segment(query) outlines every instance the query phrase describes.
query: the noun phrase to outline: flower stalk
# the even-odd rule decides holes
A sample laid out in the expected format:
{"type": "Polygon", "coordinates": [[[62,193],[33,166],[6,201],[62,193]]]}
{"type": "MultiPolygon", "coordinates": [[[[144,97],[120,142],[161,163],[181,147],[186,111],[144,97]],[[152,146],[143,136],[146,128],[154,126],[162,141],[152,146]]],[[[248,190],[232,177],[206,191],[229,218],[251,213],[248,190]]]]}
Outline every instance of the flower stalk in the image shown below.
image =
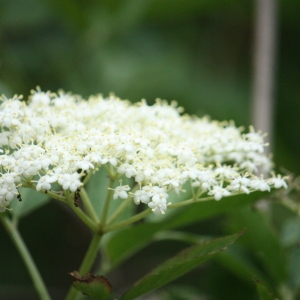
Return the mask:
{"type": "Polygon", "coordinates": [[[109,225],[103,227],[103,232],[108,232],[117,230],[123,228],[132,224],[144,218],[151,213],[151,209],[149,208],[140,213],[137,214],[125,220],[115,224],[109,225]]]}
{"type": "Polygon", "coordinates": [[[110,177],[109,184],[107,192],[106,197],[103,208],[101,216],[101,221],[100,221],[102,226],[103,226],[107,223],[106,222],[108,216],[108,212],[111,200],[112,200],[113,192],[113,188],[115,181],[112,177],[111,179],[110,177]]]}
{"type": "Polygon", "coordinates": [[[4,227],[8,233],[16,247],[16,248],[21,256],[31,278],[34,286],[41,300],[51,300],[51,298],[44,283],[41,275],[38,270],[32,257],[24,241],[19,233],[18,229],[14,225],[9,218],[0,214],[0,219],[4,227]]]}
{"type": "Polygon", "coordinates": [[[86,209],[89,215],[93,222],[94,221],[97,225],[99,222],[99,220],[94,208],[93,207],[91,203],[90,199],[85,189],[82,187],[80,190],[80,195],[83,202],[84,206],[86,209]]]}

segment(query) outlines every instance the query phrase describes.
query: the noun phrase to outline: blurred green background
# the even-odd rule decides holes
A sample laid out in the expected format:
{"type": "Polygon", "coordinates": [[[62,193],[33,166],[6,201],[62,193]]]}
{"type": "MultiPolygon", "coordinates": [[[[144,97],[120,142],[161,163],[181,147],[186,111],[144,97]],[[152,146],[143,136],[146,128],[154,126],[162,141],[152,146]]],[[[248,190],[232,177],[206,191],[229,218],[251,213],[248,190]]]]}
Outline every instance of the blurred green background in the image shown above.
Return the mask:
{"type": "MultiPolygon", "coordinates": [[[[22,93],[26,98],[30,91],[38,85],[44,90],[56,91],[61,88],[86,97],[91,94],[115,92],[120,98],[135,101],[145,98],[151,104],[157,97],[169,100],[177,100],[187,113],[202,115],[208,114],[215,119],[234,119],[237,125],[251,125],[250,112],[252,92],[253,22],[254,1],[246,0],[118,0],[114,1],[70,0],[0,0],[0,93],[9,96],[22,93]]],[[[299,173],[300,131],[299,115],[300,111],[300,20],[299,16],[300,4],[299,0],[280,0],[278,4],[278,42],[276,72],[275,109],[275,144],[273,150],[277,169],[283,167],[292,172],[299,173]]],[[[68,280],[66,273],[77,267],[89,238],[89,233],[80,227],[64,209],[57,208],[57,204],[51,203],[22,221],[21,230],[46,278],[46,282],[60,293],[64,293],[68,280]],[[49,265],[55,270],[48,273],[49,265]]],[[[26,287],[30,282],[22,263],[6,235],[1,231],[0,254],[2,258],[0,274],[0,285],[9,290],[14,283],[26,287]]]]}

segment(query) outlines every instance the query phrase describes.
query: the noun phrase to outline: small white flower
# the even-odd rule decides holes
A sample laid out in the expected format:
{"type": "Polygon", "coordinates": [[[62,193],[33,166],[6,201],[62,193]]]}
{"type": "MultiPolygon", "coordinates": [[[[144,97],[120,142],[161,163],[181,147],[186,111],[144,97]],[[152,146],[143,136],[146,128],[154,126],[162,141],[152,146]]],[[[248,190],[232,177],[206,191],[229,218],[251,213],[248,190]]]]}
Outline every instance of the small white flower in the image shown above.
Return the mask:
{"type": "Polygon", "coordinates": [[[223,197],[230,196],[231,194],[228,190],[220,186],[213,186],[212,190],[207,194],[214,196],[214,199],[218,201],[219,200],[223,197]]]}
{"type": "Polygon", "coordinates": [[[94,165],[90,162],[85,160],[81,161],[80,161],[76,163],[75,162],[75,167],[78,169],[80,169],[84,171],[86,171],[90,169],[94,169],[94,165]]]}
{"type": "Polygon", "coordinates": [[[230,166],[218,166],[214,171],[215,175],[220,177],[221,178],[226,180],[230,180],[238,175],[238,173],[235,169],[230,166]]]}
{"type": "Polygon", "coordinates": [[[164,188],[159,188],[156,193],[152,196],[152,200],[153,202],[157,202],[166,201],[166,200],[169,196],[167,192],[164,188]]]}
{"type": "Polygon", "coordinates": [[[117,166],[117,159],[114,157],[110,157],[112,158],[108,158],[108,162],[113,166],[117,166]]]}
{"type": "Polygon", "coordinates": [[[14,197],[18,194],[18,190],[16,188],[15,184],[5,184],[5,183],[1,185],[0,190],[0,197],[1,197],[5,200],[10,202],[11,201],[12,201],[14,197]]]}
{"type": "Polygon", "coordinates": [[[184,179],[191,178],[189,179],[195,180],[197,178],[198,174],[198,170],[195,168],[186,168],[182,171],[181,176],[181,178],[184,179]]]}
{"type": "Polygon", "coordinates": [[[197,161],[196,157],[195,159],[195,154],[189,149],[182,149],[178,155],[177,158],[177,164],[180,165],[185,164],[189,166],[194,166],[197,161]]]}
{"type": "Polygon", "coordinates": [[[216,181],[215,176],[211,170],[201,170],[203,171],[199,171],[197,179],[192,183],[192,186],[196,187],[200,187],[203,191],[207,191],[217,184],[217,179],[216,181]]]}
{"type": "Polygon", "coordinates": [[[245,177],[242,177],[240,176],[232,180],[228,188],[232,191],[241,191],[247,194],[251,193],[250,192],[249,187],[251,180],[249,178],[245,177]]]}
{"type": "Polygon", "coordinates": [[[138,205],[139,203],[140,205],[140,202],[147,204],[148,204],[150,200],[150,196],[149,195],[145,190],[144,187],[143,189],[137,190],[134,194],[134,203],[138,205]]]}
{"type": "Polygon", "coordinates": [[[51,99],[49,94],[44,92],[41,92],[38,88],[38,91],[34,91],[34,93],[31,98],[31,102],[30,105],[33,106],[37,106],[35,107],[42,106],[48,106],[50,102],[51,99]]]}
{"type": "Polygon", "coordinates": [[[180,182],[179,178],[175,178],[173,179],[167,180],[163,182],[164,187],[165,186],[169,185],[173,187],[175,189],[179,188],[180,184],[180,182]]]}
{"type": "Polygon", "coordinates": [[[155,214],[165,214],[165,212],[167,209],[167,203],[165,198],[156,197],[147,205],[153,210],[151,211],[155,214]]]}
{"type": "Polygon", "coordinates": [[[80,180],[79,181],[80,175],[81,174],[75,173],[71,174],[61,174],[59,177],[58,182],[62,187],[65,190],[71,190],[69,191],[74,192],[78,189],[79,189],[82,184],[80,180]]]}
{"type": "Polygon", "coordinates": [[[265,180],[261,179],[254,179],[250,181],[250,186],[253,190],[266,191],[270,191],[270,187],[268,183],[265,180]]]}
{"type": "Polygon", "coordinates": [[[57,177],[55,176],[46,175],[42,177],[38,180],[36,187],[37,192],[38,191],[43,190],[47,190],[47,191],[51,190],[51,184],[57,181],[57,177]]]}
{"type": "Polygon", "coordinates": [[[269,181],[271,185],[272,183],[274,187],[278,189],[283,187],[286,188],[288,187],[286,182],[284,178],[283,179],[281,175],[277,175],[277,177],[270,178],[269,181]]]}
{"type": "Polygon", "coordinates": [[[133,176],[137,174],[135,173],[137,173],[135,169],[131,164],[127,163],[120,165],[117,171],[121,174],[125,174],[125,175],[127,178],[131,178],[133,176]]]}
{"type": "Polygon", "coordinates": [[[119,198],[123,199],[127,199],[128,197],[128,193],[126,192],[130,190],[130,187],[128,185],[124,185],[124,186],[121,185],[117,187],[113,190],[115,191],[114,194],[113,199],[115,200],[119,198]]]}

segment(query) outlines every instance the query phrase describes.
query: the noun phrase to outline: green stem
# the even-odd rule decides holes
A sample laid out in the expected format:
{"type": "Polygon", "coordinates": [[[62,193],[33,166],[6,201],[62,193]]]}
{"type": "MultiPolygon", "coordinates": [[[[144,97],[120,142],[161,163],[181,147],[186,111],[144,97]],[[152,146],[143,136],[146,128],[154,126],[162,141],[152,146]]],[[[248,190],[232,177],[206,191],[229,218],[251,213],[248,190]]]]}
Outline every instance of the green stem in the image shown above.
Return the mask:
{"type": "MultiPolygon", "coordinates": [[[[38,193],[46,194],[47,195],[51,198],[58,200],[62,202],[66,202],[67,200],[67,198],[61,194],[54,191],[43,190],[39,190],[38,193]]],[[[22,187],[27,188],[29,188],[37,192],[36,187],[32,184],[28,184],[30,183],[26,184],[23,184],[22,187]]]]}
{"type": "Polygon", "coordinates": [[[93,174],[93,172],[91,169],[86,176],[83,182],[83,186],[88,182],[90,178],[93,174]]]}
{"type": "MultiPolygon", "coordinates": [[[[168,205],[168,208],[175,208],[187,205],[194,203],[198,203],[201,202],[214,200],[214,197],[212,196],[208,196],[210,197],[202,197],[204,198],[199,197],[195,199],[196,198],[193,198],[180,202],[173,204],[168,205]]],[[[240,194],[244,194],[242,192],[239,192],[231,194],[231,196],[235,196],[240,194]]],[[[225,196],[224,198],[226,198],[225,196]]]]}
{"type": "MultiPolygon", "coordinates": [[[[71,198],[71,194],[73,194],[68,191],[64,191],[65,195],[65,196],[57,194],[57,193],[51,191],[47,191],[41,190],[38,192],[43,193],[48,195],[52,198],[63,202],[69,205],[71,208],[82,221],[94,232],[98,232],[98,230],[97,221],[90,218],[78,207],[75,207],[73,202],[71,198]]],[[[80,194],[83,200],[85,205],[89,205],[86,202],[90,203],[89,198],[87,201],[85,197],[80,194]]],[[[27,187],[36,190],[34,185],[27,184],[26,186],[24,185],[23,187],[27,187]]],[[[88,207],[87,209],[90,213],[89,209],[93,210],[91,206],[88,210],[88,207]]],[[[88,197],[86,193],[86,197],[88,197]]]]}
{"type": "Polygon", "coordinates": [[[208,197],[200,198],[196,199],[192,198],[184,201],[173,204],[168,205],[168,208],[175,208],[187,205],[194,203],[202,202],[207,201],[213,200],[215,198],[212,196],[208,197]]]}
{"type": "Polygon", "coordinates": [[[4,226],[15,245],[19,252],[24,262],[33,282],[33,284],[36,290],[39,295],[40,299],[45,300],[49,300],[51,299],[49,294],[43,281],[41,275],[38,270],[29,251],[24,242],[18,230],[17,229],[7,217],[3,217],[1,216],[0,218],[4,226]]]}
{"type": "Polygon", "coordinates": [[[99,222],[99,220],[97,214],[96,214],[93,206],[92,205],[88,195],[86,192],[87,191],[83,188],[81,188],[80,193],[81,198],[83,202],[84,206],[89,214],[91,218],[94,222],[98,224],[99,222]]]}
{"type": "Polygon", "coordinates": [[[132,217],[118,223],[106,226],[104,226],[103,231],[104,232],[106,232],[116,230],[122,228],[140,220],[144,218],[152,212],[153,211],[149,208],[142,212],[133,216],[132,217]]]}
{"type": "Polygon", "coordinates": [[[97,223],[96,223],[87,216],[81,209],[81,208],[75,206],[70,196],[72,194],[68,191],[65,191],[66,198],[66,202],[70,207],[82,221],[84,223],[95,233],[97,233],[99,230],[97,223]]]}
{"type": "Polygon", "coordinates": [[[113,188],[115,180],[116,179],[110,178],[109,186],[108,189],[104,205],[101,217],[101,223],[103,227],[106,223],[106,221],[108,214],[108,213],[110,202],[112,198],[113,192],[113,188]]]}
{"type": "Polygon", "coordinates": [[[98,232],[99,229],[96,223],[87,216],[79,207],[75,207],[73,203],[71,204],[69,204],[69,205],[76,214],[82,221],[84,223],[95,233],[98,232]]]}
{"type": "MultiPolygon", "coordinates": [[[[132,202],[132,197],[129,196],[126,200],[122,201],[121,205],[118,206],[118,207],[108,220],[107,223],[107,225],[114,223],[114,222],[126,209],[132,202]]],[[[139,187],[139,186],[137,183],[131,190],[131,194],[134,194],[135,192],[139,187]]]]}
{"type": "MultiPolygon", "coordinates": [[[[102,234],[94,234],[94,235],[87,251],[84,258],[78,271],[81,276],[85,275],[88,271],[89,272],[92,266],[97,255],[99,249],[99,245],[102,237],[102,234]]],[[[72,287],[71,287],[65,299],[66,300],[72,300],[76,299],[77,296],[79,291],[72,287]]]]}
{"type": "Polygon", "coordinates": [[[107,225],[109,225],[113,223],[123,212],[132,201],[132,197],[128,197],[127,199],[122,201],[122,202],[111,216],[108,220],[107,223],[107,225]]]}

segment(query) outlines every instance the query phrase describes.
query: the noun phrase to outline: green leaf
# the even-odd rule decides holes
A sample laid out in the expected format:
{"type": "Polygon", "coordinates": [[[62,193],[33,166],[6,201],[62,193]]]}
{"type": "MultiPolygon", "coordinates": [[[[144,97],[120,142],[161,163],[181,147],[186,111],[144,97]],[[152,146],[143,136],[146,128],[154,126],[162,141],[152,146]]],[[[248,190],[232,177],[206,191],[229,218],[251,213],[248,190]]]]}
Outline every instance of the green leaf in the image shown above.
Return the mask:
{"type": "Polygon", "coordinates": [[[151,241],[154,234],[161,229],[161,224],[157,223],[151,223],[149,224],[143,224],[120,231],[113,235],[106,245],[106,249],[105,250],[110,261],[111,267],[112,268],[140,249],[145,246],[151,241]]]}
{"type": "Polygon", "coordinates": [[[255,279],[254,278],[254,282],[256,283],[257,292],[260,300],[280,300],[277,298],[271,293],[268,290],[259,280],[255,279]]]}
{"type": "Polygon", "coordinates": [[[35,210],[46,204],[50,201],[50,199],[46,194],[40,193],[36,191],[29,188],[25,188],[19,187],[19,192],[21,196],[22,201],[17,201],[17,199],[13,200],[10,206],[12,208],[12,212],[13,218],[20,218],[25,216],[29,214],[35,210]]]}
{"type": "Polygon", "coordinates": [[[102,300],[110,298],[111,294],[111,286],[110,284],[105,277],[99,275],[95,276],[93,274],[89,273],[81,277],[77,271],[74,271],[69,274],[73,277],[73,287],[89,297],[90,298],[96,300],[102,300]]]}
{"type": "Polygon", "coordinates": [[[241,241],[247,248],[255,254],[257,259],[263,264],[266,272],[275,282],[276,285],[278,285],[286,280],[287,275],[285,263],[285,257],[284,250],[279,241],[279,239],[267,218],[266,214],[254,210],[249,207],[238,210],[231,214],[229,219],[231,228],[230,230],[235,230],[246,227],[248,230],[241,241]]]}
{"type": "Polygon", "coordinates": [[[110,259],[111,267],[114,267],[125,259],[151,242],[152,242],[154,234],[160,231],[172,229],[192,224],[211,217],[234,210],[238,207],[251,203],[261,198],[265,193],[258,192],[248,195],[241,195],[224,198],[220,201],[212,201],[196,203],[183,208],[178,208],[176,213],[168,217],[166,212],[166,218],[160,222],[152,223],[146,223],[122,230],[114,234],[106,244],[105,248],[108,258],[110,259]]]}
{"type": "MultiPolygon", "coordinates": [[[[254,276],[259,279],[262,284],[268,287],[271,284],[267,282],[264,274],[254,265],[248,255],[248,252],[240,245],[236,244],[232,246],[228,250],[221,253],[214,258],[218,262],[221,264],[240,279],[244,279],[246,283],[253,284],[251,280],[254,276]]],[[[191,233],[176,231],[160,231],[154,235],[154,241],[163,240],[163,241],[170,240],[174,240],[192,244],[201,243],[208,240],[210,238],[207,236],[203,236],[191,233]]],[[[299,270],[297,263],[295,269],[299,270]]]]}
{"type": "Polygon", "coordinates": [[[225,267],[234,274],[240,279],[244,279],[246,283],[252,284],[252,279],[254,275],[257,278],[265,285],[271,285],[267,281],[264,274],[255,266],[249,258],[246,251],[240,246],[242,245],[234,244],[227,252],[223,252],[216,256],[215,260],[225,267]]]}
{"type": "Polygon", "coordinates": [[[241,236],[243,232],[218,239],[215,239],[187,248],[155,269],[139,281],[119,299],[124,300],[129,300],[134,299],[156,289],[161,287],[183,275],[201,264],[220,252],[225,250],[241,236]]]}

